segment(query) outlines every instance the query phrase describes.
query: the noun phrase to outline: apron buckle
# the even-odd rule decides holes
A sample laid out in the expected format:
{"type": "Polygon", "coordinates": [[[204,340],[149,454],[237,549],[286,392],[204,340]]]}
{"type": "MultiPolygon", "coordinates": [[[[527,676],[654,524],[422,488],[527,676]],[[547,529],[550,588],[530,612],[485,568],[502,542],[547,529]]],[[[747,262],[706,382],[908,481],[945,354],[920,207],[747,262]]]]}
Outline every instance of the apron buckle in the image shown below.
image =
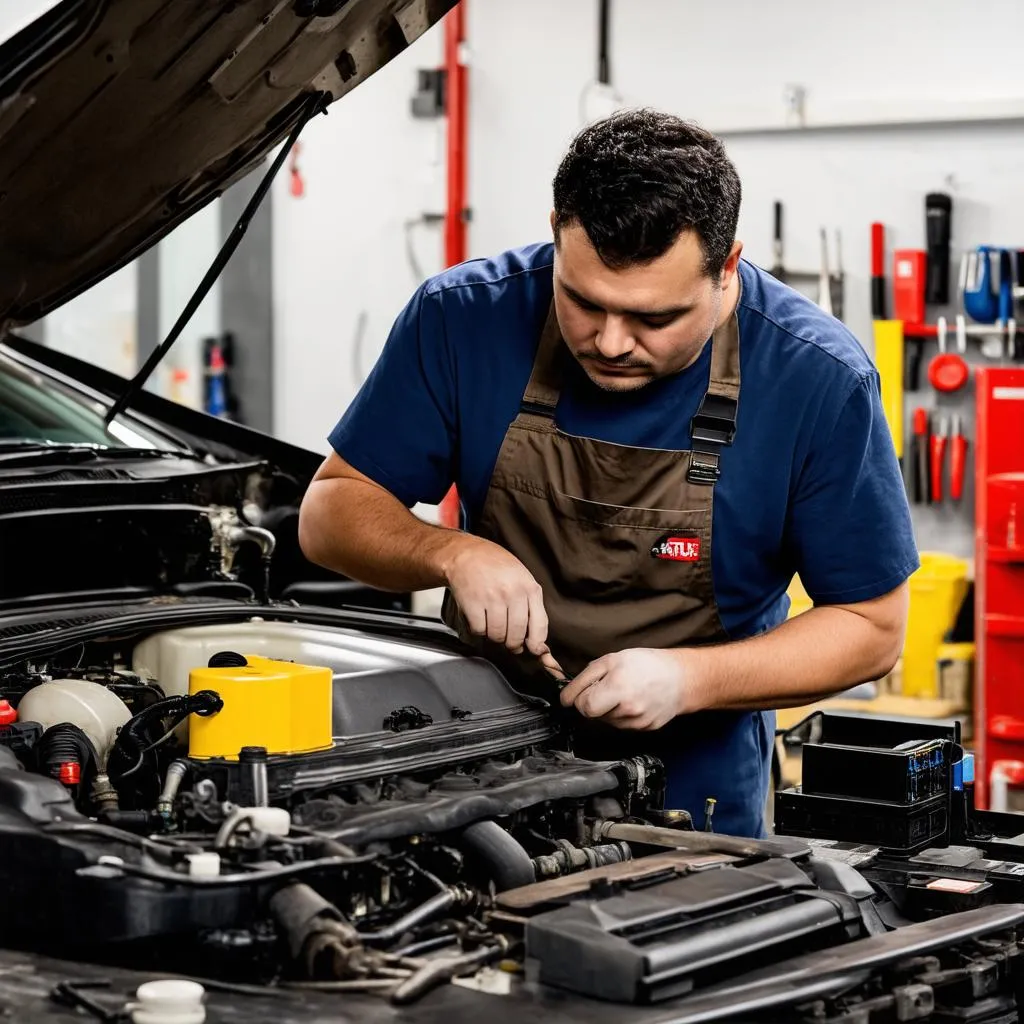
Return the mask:
{"type": "Polygon", "coordinates": [[[688,482],[702,484],[715,484],[720,476],[719,457],[717,453],[704,452],[693,450],[691,454],[691,460],[687,472],[688,482]]]}
{"type": "Polygon", "coordinates": [[[698,410],[691,423],[691,436],[693,441],[725,446],[731,445],[735,437],[738,402],[734,399],[709,393],[704,397],[698,410]]]}

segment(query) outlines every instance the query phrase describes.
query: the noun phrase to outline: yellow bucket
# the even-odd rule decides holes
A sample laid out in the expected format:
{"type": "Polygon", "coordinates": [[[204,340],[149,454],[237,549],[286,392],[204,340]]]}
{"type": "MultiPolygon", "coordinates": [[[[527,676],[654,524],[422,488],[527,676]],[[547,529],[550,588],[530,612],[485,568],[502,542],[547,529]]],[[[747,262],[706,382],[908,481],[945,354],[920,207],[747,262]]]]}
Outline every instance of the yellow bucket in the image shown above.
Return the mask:
{"type": "Polygon", "coordinates": [[[968,588],[968,563],[964,560],[937,552],[920,552],[921,567],[910,578],[910,606],[902,663],[902,691],[904,696],[938,697],[937,660],[944,637],[953,625],[968,588]]]}

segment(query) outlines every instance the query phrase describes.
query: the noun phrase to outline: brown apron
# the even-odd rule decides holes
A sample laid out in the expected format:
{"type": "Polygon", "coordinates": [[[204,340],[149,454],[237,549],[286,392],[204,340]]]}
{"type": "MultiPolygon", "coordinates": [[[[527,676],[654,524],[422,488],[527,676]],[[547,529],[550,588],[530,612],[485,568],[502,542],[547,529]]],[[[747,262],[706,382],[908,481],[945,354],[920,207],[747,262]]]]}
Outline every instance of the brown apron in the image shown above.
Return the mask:
{"type": "MultiPolygon", "coordinates": [[[[713,499],[721,448],[733,441],[740,385],[738,324],[735,313],[712,337],[710,384],[691,426],[692,450],[674,451],[631,447],[562,433],[553,422],[569,351],[562,340],[552,301],[519,413],[508,429],[495,466],[476,533],[506,548],[526,566],[541,586],[550,624],[547,644],[570,678],[603,654],[638,647],[668,648],[729,639],[718,615],[713,585],[711,556],[713,499]]],[[[526,659],[509,654],[501,645],[471,637],[449,594],[445,604],[444,620],[486,656],[521,681],[532,678],[537,695],[557,700],[554,682],[526,659]]]]}
{"type": "MultiPolygon", "coordinates": [[[[736,313],[713,335],[709,387],[691,423],[691,451],[673,451],[636,448],[565,434],[553,422],[566,364],[572,357],[561,338],[552,303],[518,416],[508,429],[495,466],[476,533],[503,546],[519,558],[541,585],[550,622],[548,640],[552,653],[571,677],[602,654],[638,647],[667,648],[728,640],[717,609],[712,579],[712,514],[721,450],[734,442],[740,385],[739,330],[736,313]]],[[[715,798],[714,829],[736,835],[765,836],[765,814],[775,717],[769,712],[710,711],[679,717],[657,731],[623,730],[560,707],[557,684],[535,659],[510,654],[502,645],[470,637],[464,620],[448,594],[444,619],[484,656],[498,665],[517,688],[546,700],[565,722],[569,748],[579,757],[608,761],[651,752],[665,765],[668,806],[689,810],[698,829],[706,827],[705,809],[715,798]]]]}

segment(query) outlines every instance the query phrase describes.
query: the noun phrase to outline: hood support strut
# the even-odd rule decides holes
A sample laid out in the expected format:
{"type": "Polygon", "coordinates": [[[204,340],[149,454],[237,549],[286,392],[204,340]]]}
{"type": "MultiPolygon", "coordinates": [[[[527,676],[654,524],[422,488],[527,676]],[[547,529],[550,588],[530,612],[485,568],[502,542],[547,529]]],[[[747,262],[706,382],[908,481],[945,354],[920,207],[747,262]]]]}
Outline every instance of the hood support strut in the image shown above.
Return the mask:
{"type": "Polygon", "coordinates": [[[295,125],[237,221],[219,252],[164,341],[150,355],[143,366],[120,395],[111,405],[105,416],[105,423],[109,424],[126,409],[174,344],[212,287],[237,248],[277,174],[306,124],[317,114],[326,111],[328,98],[325,94],[318,92],[310,95],[295,125]]]}

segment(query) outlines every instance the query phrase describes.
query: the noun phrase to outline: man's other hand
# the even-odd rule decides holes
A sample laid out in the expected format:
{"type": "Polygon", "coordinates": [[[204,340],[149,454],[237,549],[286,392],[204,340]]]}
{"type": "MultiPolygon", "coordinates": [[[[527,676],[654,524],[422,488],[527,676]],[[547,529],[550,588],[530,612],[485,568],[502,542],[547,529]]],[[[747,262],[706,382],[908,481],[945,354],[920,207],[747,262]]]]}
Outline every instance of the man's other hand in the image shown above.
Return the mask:
{"type": "Polygon", "coordinates": [[[690,684],[682,651],[638,648],[607,655],[592,662],[562,690],[560,697],[563,706],[574,706],[584,717],[598,719],[622,729],[649,730],[660,729],[678,715],[687,710],[687,691],[690,684]]]}
{"type": "Polygon", "coordinates": [[[516,557],[500,546],[484,539],[462,533],[450,555],[444,559],[444,575],[453,597],[464,616],[471,633],[503,645],[517,655],[525,650],[538,657],[550,660],[547,639],[549,625],[540,585],[529,571],[516,557]]]}

